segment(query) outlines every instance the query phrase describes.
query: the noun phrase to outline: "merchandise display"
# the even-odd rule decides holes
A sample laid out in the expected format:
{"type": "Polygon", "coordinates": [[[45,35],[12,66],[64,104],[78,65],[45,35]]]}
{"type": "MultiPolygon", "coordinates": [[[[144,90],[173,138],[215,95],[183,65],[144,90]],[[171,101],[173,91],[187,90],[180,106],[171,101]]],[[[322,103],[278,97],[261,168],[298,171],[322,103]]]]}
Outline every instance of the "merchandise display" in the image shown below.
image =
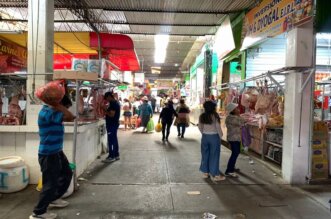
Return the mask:
{"type": "Polygon", "coordinates": [[[328,127],[326,123],[321,121],[317,121],[319,122],[314,122],[313,135],[312,155],[311,176],[312,179],[327,179],[329,175],[329,161],[328,157],[329,137],[329,131],[328,127]]]}

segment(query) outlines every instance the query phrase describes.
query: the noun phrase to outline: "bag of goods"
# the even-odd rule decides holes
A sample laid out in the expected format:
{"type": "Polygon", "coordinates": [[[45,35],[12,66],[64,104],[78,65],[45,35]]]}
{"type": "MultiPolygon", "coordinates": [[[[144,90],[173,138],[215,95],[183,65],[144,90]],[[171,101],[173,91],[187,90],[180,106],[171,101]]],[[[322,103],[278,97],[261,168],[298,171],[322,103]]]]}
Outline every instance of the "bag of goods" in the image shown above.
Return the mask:
{"type": "Polygon", "coordinates": [[[140,127],[141,123],[141,118],[139,116],[136,121],[136,128],[140,127]]]}
{"type": "Polygon", "coordinates": [[[65,90],[63,82],[63,80],[58,80],[47,83],[46,85],[45,85],[37,89],[37,90],[35,93],[36,96],[42,101],[47,104],[51,105],[55,105],[59,103],[62,99],[65,94],[65,90]]]}
{"type": "Polygon", "coordinates": [[[162,124],[161,123],[157,123],[157,125],[155,127],[155,131],[157,132],[161,132],[162,130],[162,124]]]}
{"type": "Polygon", "coordinates": [[[147,125],[147,131],[150,132],[154,131],[154,123],[153,119],[150,119],[147,125]]]}

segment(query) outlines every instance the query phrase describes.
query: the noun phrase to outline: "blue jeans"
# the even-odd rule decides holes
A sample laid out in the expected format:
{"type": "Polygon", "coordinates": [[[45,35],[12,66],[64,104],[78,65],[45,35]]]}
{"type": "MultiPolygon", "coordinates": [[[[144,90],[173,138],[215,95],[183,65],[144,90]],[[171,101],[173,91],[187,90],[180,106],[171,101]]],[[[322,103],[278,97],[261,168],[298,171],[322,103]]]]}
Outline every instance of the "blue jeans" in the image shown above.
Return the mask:
{"type": "Polygon", "coordinates": [[[108,147],[109,153],[108,157],[110,158],[114,158],[119,157],[119,146],[118,142],[117,133],[119,126],[119,124],[115,124],[117,125],[111,125],[107,127],[108,139],[108,147]]]}
{"type": "Polygon", "coordinates": [[[201,146],[201,150],[202,158],[201,162],[200,171],[204,173],[209,173],[213,176],[217,176],[220,175],[219,165],[220,159],[220,146],[221,142],[218,134],[207,135],[209,134],[204,134],[202,135],[201,146]]]}
{"type": "Polygon", "coordinates": [[[184,136],[186,128],[186,124],[184,123],[180,123],[177,125],[178,135],[179,136],[185,137],[184,136]],[[182,132],[180,132],[180,128],[182,128],[182,132]]]}
{"type": "Polygon", "coordinates": [[[240,147],[241,145],[239,141],[229,141],[229,144],[230,142],[232,152],[228,162],[227,169],[225,173],[233,173],[235,170],[235,165],[238,157],[240,153],[240,147]]]}

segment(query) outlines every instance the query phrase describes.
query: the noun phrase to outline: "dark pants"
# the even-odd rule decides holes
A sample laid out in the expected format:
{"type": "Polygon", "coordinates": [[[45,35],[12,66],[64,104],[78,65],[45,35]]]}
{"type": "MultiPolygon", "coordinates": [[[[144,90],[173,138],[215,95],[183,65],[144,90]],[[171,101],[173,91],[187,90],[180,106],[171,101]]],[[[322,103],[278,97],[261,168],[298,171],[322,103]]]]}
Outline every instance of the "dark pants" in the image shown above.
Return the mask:
{"type": "Polygon", "coordinates": [[[40,194],[39,201],[33,212],[38,215],[45,214],[50,203],[62,197],[63,195],[68,189],[70,185],[73,173],[69,166],[69,163],[65,155],[62,151],[55,154],[49,155],[39,155],[39,163],[41,167],[42,177],[42,190],[40,194]]]}
{"type": "Polygon", "coordinates": [[[184,137],[185,132],[186,128],[186,124],[184,123],[179,123],[177,126],[178,136],[184,137]],[[182,129],[182,131],[179,130],[182,129]]]}
{"type": "Polygon", "coordinates": [[[229,141],[229,144],[230,142],[232,152],[230,158],[228,162],[226,173],[233,173],[235,171],[235,167],[237,159],[240,153],[240,147],[241,145],[239,141],[229,141]]]}
{"type": "Polygon", "coordinates": [[[153,114],[154,112],[155,114],[156,105],[152,105],[153,114]]]}
{"type": "Polygon", "coordinates": [[[108,157],[110,158],[114,158],[119,157],[119,146],[118,142],[117,133],[119,126],[119,124],[115,124],[117,125],[111,125],[107,128],[108,138],[108,147],[109,153],[108,157]]]}
{"type": "Polygon", "coordinates": [[[172,123],[172,121],[162,121],[162,139],[165,139],[166,138],[167,140],[170,134],[170,130],[172,123]]]}

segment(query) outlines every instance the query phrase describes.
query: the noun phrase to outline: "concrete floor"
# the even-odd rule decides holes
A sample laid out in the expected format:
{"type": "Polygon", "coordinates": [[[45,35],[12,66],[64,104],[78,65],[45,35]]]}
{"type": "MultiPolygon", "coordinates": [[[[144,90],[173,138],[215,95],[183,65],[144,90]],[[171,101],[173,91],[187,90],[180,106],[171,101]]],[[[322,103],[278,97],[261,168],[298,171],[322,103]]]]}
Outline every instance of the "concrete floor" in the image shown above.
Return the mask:
{"type": "MultiPolygon", "coordinates": [[[[216,184],[208,180],[202,179],[199,169],[200,161],[200,135],[196,127],[191,127],[187,130],[186,139],[178,139],[175,128],[173,128],[169,143],[162,143],[160,133],[142,134],[137,131],[119,131],[121,160],[111,164],[104,164],[98,159],[82,176],[88,181],[79,181],[80,189],[67,199],[70,203],[69,207],[59,210],[50,208],[50,212],[56,212],[60,218],[67,219],[77,218],[92,219],[96,218],[113,219],[131,219],[156,218],[169,219],[202,218],[203,212],[209,212],[216,215],[221,219],[282,219],[323,219],[331,218],[326,202],[331,190],[331,186],[295,188],[285,184],[280,177],[260,162],[249,164],[249,158],[245,156],[240,156],[237,165],[241,170],[239,179],[230,179],[216,184]],[[201,195],[187,195],[188,191],[200,191],[201,195]],[[315,201],[313,194],[318,194],[320,199],[315,201]]],[[[28,218],[38,198],[38,192],[34,191],[35,186],[30,186],[24,191],[13,194],[4,194],[0,199],[0,218],[9,219],[21,219],[28,218]]],[[[227,148],[222,148],[221,157],[221,171],[224,171],[230,152],[227,148]]]]}

